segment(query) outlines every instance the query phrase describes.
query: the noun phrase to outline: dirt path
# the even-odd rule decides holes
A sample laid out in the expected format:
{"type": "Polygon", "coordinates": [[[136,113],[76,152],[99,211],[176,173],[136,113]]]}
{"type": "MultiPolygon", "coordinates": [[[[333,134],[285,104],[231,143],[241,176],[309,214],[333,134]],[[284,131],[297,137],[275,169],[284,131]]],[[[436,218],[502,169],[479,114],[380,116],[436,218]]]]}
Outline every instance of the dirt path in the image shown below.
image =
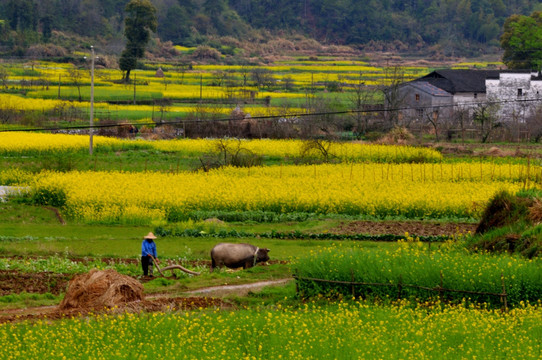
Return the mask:
{"type": "Polygon", "coordinates": [[[263,281],[254,283],[247,284],[233,285],[224,285],[198,289],[187,292],[189,294],[193,294],[195,295],[200,294],[208,296],[221,297],[232,294],[236,294],[240,296],[244,296],[251,292],[259,291],[268,286],[278,286],[283,285],[294,279],[290,278],[284,279],[263,281]]]}
{"type": "MultiPolygon", "coordinates": [[[[180,309],[187,310],[210,307],[227,308],[235,307],[230,303],[221,299],[225,295],[236,294],[243,296],[252,291],[258,291],[267,286],[278,286],[283,285],[292,280],[290,277],[286,279],[264,281],[248,284],[217,286],[199,289],[186,292],[187,297],[172,297],[167,294],[156,294],[145,296],[145,300],[131,303],[119,307],[118,312],[129,311],[137,312],[142,311],[152,312],[161,311],[169,311],[172,309],[180,309]]],[[[98,312],[101,310],[93,309],[75,309],[67,311],[60,310],[58,306],[44,306],[21,309],[8,309],[0,311],[0,323],[28,320],[46,319],[51,320],[86,315],[91,311],[98,312]]]]}

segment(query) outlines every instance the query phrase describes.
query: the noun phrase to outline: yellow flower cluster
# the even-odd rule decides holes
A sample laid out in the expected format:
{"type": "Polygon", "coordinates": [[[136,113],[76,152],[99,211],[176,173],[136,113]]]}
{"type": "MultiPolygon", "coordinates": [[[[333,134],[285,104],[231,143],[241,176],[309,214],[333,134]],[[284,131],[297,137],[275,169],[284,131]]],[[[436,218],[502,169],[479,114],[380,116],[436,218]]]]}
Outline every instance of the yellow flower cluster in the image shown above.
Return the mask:
{"type": "MultiPolygon", "coordinates": [[[[525,186],[519,177],[524,170],[518,166],[511,167],[512,178],[484,177],[481,182],[479,177],[453,174],[451,165],[442,165],[442,173],[436,171],[434,179],[428,176],[429,165],[354,164],[301,166],[279,166],[255,168],[225,168],[207,173],[182,173],[178,174],[148,173],[144,176],[136,173],[99,172],[43,173],[36,177],[32,187],[50,192],[63,191],[67,198],[65,210],[72,217],[89,221],[114,222],[135,222],[154,219],[165,219],[170,212],[187,214],[195,210],[242,211],[262,210],[280,213],[303,212],[326,214],[331,213],[357,215],[362,214],[381,217],[399,215],[409,217],[440,218],[448,216],[461,217],[478,217],[489,199],[499,190],[507,190],[514,193],[525,186]]],[[[463,174],[469,174],[465,169],[476,165],[464,164],[463,174]]]]}
{"type": "MultiPolygon", "coordinates": [[[[281,158],[301,156],[303,148],[306,143],[300,140],[224,140],[192,139],[153,141],[131,140],[123,140],[107,137],[95,136],[94,140],[96,147],[151,147],[160,151],[177,152],[193,155],[215,151],[219,143],[224,144],[233,151],[238,148],[246,149],[257,155],[281,158]]],[[[418,147],[400,146],[375,145],[352,143],[326,143],[330,156],[345,161],[405,162],[422,159],[429,162],[439,161],[443,158],[440,153],[432,149],[418,147]]],[[[88,148],[88,136],[77,135],[11,132],[0,133],[0,153],[44,152],[48,151],[55,152],[81,150],[88,148]]],[[[306,154],[315,157],[322,157],[319,153],[313,151],[306,154]]]]}
{"type": "MultiPolygon", "coordinates": [[[[351,143],[338,143],[324,142],[324,146],[328,147],[328,151],[331,158],[337,158],[343,161],[356,161],[403,162],[413,161],[422,159],[428,162],[433,162],[441,160],[442,156],[438,151],[427,148],[404,146],[397,146],[351,143]]],[[[248,150],[257,155],[282,158],[289,157],[297,157],[301,156],[304,148],[307,143],[300,140],[267,140],[220,140],[221,144],[224,144],[232,149],[240,148],[248,150]]],[[[157,149],[162,151],[195,153],[211,151],[215,149],[218,142],[216,141],[200,139],[185,139],[181,140],[161,141],[154,142],[153,146],[157,149]]],[[[308,152],[308,156],[320,157],[323,155],[313,150],[308,152]]]]}
{"type": "Polygon", "coordinates": [[[21,111],[19,110],[38,111],[45,111],[53,109],[59,107],[67,107],[71,106],[84,107],[84,106],[88,107],[89,103],[82,102],[75,104],[61,100],[27,98],[11,94],[0,94],[0,109],[9,110],[14,110],[21,111]]]}
{"type": "Polygon", "coordinates": [[[412,308],[403,303],[392,307],[380,307],[362,302],[356,303],[342,302],[325,306],[307,304],[296,307],[281,307],[223,312],[219,311],[168,312],[148,314],[109,314],[69,319],[53,323],[41,320],[34,323],[0,324],[0,346],[3,351],[3,359],[72,359],[76,358],[139,359],[291,359],[489,359],[539,359],[542,351],[539,335],[542,329],[542,310],[538,307],[529,305],[506,314],[473,308],[444,306],[440,304],[433,308],[426,304],[418,308],[412,308]]]}
{"type": "MultiPolygon", "coordinates": [[[[4,132],[0,133],[0,153],[13,153],[36,152],[67,152],[80,150],[88,148],[89,144],[89,137],[81,135],[52,134],[44,133],[5,132],[4,132]]],[[[108,147],[115,146],[121,147],[131,142],[109,137],[95,136],[93,140],[97,147],[104,146],[108,147]]],[[[132,145],[137,143],[132,141],[132,145]]]]}

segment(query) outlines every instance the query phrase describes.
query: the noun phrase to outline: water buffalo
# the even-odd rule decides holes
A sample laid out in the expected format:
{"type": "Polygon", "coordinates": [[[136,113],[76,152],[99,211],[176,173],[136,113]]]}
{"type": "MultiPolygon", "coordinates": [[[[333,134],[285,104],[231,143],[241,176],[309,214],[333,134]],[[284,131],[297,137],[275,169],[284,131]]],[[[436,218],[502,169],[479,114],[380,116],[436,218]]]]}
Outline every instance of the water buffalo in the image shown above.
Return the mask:
{"type": "Polygon", "coordinates": [[[212,262],[210,272],[213,272],[214,268],[224,265],[227,267],[232,269],[242,267],[245,269],[255,266],[256,263],[270,260],[268,255],[269,249],[263,249],[253,245],[244,243],[237,244],[233,243],[218,243],[211,251],[211,256],[212,262]]]}

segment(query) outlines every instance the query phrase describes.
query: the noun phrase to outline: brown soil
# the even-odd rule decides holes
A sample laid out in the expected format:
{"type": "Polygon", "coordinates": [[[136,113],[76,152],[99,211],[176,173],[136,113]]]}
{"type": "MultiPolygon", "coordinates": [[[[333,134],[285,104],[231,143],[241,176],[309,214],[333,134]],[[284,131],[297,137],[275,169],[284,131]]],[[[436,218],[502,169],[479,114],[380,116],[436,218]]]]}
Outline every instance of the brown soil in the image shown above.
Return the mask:
{"type": "Polygon", "coordinates": [[[465,234],[469,232],[475,232],[477,224],[459,223],[441,223],[417,221],[405,221],[401,222],[393,221],[353,221],[351,222],[343,222],[338,226],[329,230],[329,233],[351,235],[358,234],[381,235],[387,234],[400,235],[404,235],[407,231],[410,235],[417,236],[435,236],[465,234]]]}
{"type": "Polygon", "coordinates": [[[451,155],[457,155],[461,156],[466,155],[488,157],[521,157],[542,158],[542,154],[538,153],[539,145],[529,145],[523,144],[515,146],[502,146],[498,147],[491,144],[463,144],[441,143],[428,145],[439,149],[442,154],[451,155]]]}
{"type": "Polygon", "coordinates": [[[11,294],[18,294],[23,292],[32,293],[51,293],[57,295],[64,292],[72,275],[66,274],[60,274],[48,272],[34,273],[21,273],[15,270],[0,270],[0,296],[3,296],[11,294]]]}
{"type": "Polygon", "coordinates": [[[185,310],[192,310],[211,307],[218,308],[233,308],[233,305],[218,298],[200,297],[180,297],[170,298],[164,297],[155,299],[138,301],[116,307],[109,309],[81,308],[64,310],[57,306],[38,307],[26,309],[19,309],[3,311],[0,314],[0,323],[12,322],[28,320],[29,321],[44,320],[53,320],[78,316],[84,316],[93,313],[113,313],[136,312],[146,311],[149,312],[185,310]]]}

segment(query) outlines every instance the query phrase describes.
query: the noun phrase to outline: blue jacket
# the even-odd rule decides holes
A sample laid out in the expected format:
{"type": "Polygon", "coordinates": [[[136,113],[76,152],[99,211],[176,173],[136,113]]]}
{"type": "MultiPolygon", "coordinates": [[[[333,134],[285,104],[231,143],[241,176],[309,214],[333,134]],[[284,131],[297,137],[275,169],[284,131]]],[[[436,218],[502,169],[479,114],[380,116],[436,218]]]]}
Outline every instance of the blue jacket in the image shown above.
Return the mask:
{"type": "Polygon", "coordinates": [[[142,256],[147,256],[147,254],[151,254],[154,258],[157,258],[157,254],[156,245],[152,239],[149,241],[148,239],[144,239],[142,243],[142,256]]]}

